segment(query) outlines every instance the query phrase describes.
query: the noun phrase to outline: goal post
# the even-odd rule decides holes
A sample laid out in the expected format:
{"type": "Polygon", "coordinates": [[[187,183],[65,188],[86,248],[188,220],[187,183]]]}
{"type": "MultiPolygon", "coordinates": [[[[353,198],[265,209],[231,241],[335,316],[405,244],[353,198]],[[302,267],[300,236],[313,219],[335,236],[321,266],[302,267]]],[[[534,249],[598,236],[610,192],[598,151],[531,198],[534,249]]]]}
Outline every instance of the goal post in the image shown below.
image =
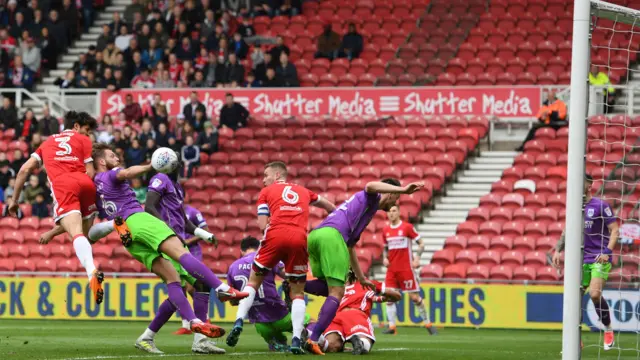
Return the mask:
{"type": "MultiPolygon", "coordinates": [[[[619,60],[621,51],[630,60],[630,53],[639,51],[640,30],[640,11],[598,0],[574,0],[572,55],[569,112],[567,189],[566,198],[566,234],[564,276],[562,360],[576,360],[581,358],[581,318],[583,307],[580,286],[582,274],[582,247],[584,227],[583,210],[583,190],[584,174],[595,167],[600,168],[602,186],[605,200],[617,203],[619,220],[629,220],[631,213],[638,214],[639,206],[634,198],[629,198],[629,193],[640,194],[640,185],[635,180],[625,182],[625,168],[631,168],[634,174],[640,163],[627,164],[625,159],[633,152],[633,145],[638,135],[631,127],[638,127],[637,120],[630,121],[626,116],[634,108],[628,108],[622,121],[614,123],[606,119],[598,124],[602,127],[600,137],[593,138],[588,129],[589,108],[595,109],[594,104],[601,104],[606,98],[589,89],[589,74],[593,50],[597,53],[600,49],[604,49],[606,63],[593,63],[602,67],[602,72],[622,74],[629,80],[629,64],[619,60]],[[587,156],[587,149],[596,142],[603,143],[601,157],[593,157],[591,153],[587,156]],[[620,190],[607,198],[606,189],[615,187],[606,185],[620,185],[620,190]],[[633,210],[626,213],[621,210],[630,199],[633,210]],[[616,146],[621,150],[617,152],[610,150],[616,146]],[[585,161],[599,161],[596,165],[585,161]],[[598,41],[593,41],[595,35],[599,35],[598,41]],[[599,21],[607,24],[599,27],[599,21]],[[614,133],[622,136],[614,139],[614,133]]],[[[614,257],[619,256],[619,274],[623,273],[623,257],[631,256],[616,247],[614,257]]],[[[626,102],[626,98],[621,97],[615,109],[635,105],[626,102]]],[[[612,319],[615,312],[620,313],[625,310],[610,307],[612,319]]],[[[636,328],[636,333],[640,332],[640,328],[636,328]]],[[[640,352],[636,344],[636,353],[640,352]]],[[[606,87],[603,93],[608,94],[606,87]]],[[[618,293],[622,292],[621,284],[618,293]]]]}
{"type": "Polygon", "coordinates": [[[582,192],[585,172],[586,134],[589,85],[588,81],[590,50],[590,20],[591,0],[575,0],[573,24],[573,32],[569,114],[568,164],[567,183],[565,241],[565,263],[564,278],[562,356],[562,360],[578,360],[580,356],[580,341],[581,295],[579,286],[581,279],[583,221],[582,216],[582,192]]]}

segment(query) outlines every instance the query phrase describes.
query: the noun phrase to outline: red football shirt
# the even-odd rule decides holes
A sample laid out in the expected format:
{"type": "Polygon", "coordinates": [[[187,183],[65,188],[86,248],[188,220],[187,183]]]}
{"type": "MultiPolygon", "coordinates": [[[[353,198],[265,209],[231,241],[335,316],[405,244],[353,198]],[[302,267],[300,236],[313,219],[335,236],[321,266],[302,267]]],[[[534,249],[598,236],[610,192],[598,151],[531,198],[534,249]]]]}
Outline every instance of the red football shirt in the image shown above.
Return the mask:
{"type": "Polygon", "coordinates": [[[93,161],[92,156],[92,142],[88,137],[71,130],[65,130],[62,133],[50,136],[39,147],[31,156],[37,159],[42,166],[46,169],[47,175],[51,182],[63,177],[67,174],[77,172],[86,173],[86,169],[85,164],[93,161]]]}
{"type": "Polygon", "coordinates": [[[376,287],[376,291],[369,290],[364,288],[358,283],[345,286],[345,292],[340,304],[338,311],[341,311],[347,308],[354,309],[358,309],[364,312],[369,318],[371,311],[373,302],[384,302],[384,298],[375,294],[384,292],[384,284],[374,280],[376,287]]]}
{"type": "Polygon", "coordinates": [[[395,226],[388,225],[383,230],[383,239],[388,248],[388,255],[389,265],[388,270],[393,271],[408,270],[412,270],[412,243],[420,239],[420,236],[417,232],[412,224],[403,221],[395,226]]]}
{"type": "Polygon", "coordinates": [[[269,228],[296,228],[306,232],[308,224],[309,212],[309,205],[318,200],[318,195],[302,186],[296,184],[281,182],[276,182],[262,189],[257,202],[258,208],[258,215],[265,215],[270,217],[269,228]]]}

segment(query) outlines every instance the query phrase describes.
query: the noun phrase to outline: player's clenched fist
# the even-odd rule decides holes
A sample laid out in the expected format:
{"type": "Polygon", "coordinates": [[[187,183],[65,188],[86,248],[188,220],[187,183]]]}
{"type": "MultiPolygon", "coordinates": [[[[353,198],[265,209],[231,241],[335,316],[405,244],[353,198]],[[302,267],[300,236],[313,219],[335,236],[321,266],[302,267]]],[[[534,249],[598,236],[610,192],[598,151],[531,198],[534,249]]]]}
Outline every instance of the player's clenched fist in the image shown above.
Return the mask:
{"type": "Polygon", "coordinates": [[[405,186],[404,189],[403,193],[406,194],[411,194],[416,192],[420,190],[425,186],[424,182],[413,182],[415,183],[411,183],[405,186]]]}

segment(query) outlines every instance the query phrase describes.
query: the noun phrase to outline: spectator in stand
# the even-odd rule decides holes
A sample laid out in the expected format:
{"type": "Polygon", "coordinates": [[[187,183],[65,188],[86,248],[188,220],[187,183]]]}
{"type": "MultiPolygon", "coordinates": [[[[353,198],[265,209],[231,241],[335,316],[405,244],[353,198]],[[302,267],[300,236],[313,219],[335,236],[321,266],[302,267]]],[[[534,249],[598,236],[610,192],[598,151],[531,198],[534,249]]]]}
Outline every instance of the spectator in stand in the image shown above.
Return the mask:
{"type": "Polygon", "coordinates": [[[86,88],[93,89],[101,88],[100,87],[100,83],[95,74],[97,74],[92,70],[87,70],[86,73],[87,76],[86,81],[86,88]]]}
{"type": "Polygon", "coordinates": [[[14,158],[12,162],[11,163],[11,167],[14,171],[17,174],[21,167],[26,161],[27,159],[24,158],[24,155],[22,151],[18,149],[17,149],[15,150],[14,151],[14,158]]]}
{"type": "Polygon", "coordinates": [[[206,76],[205,80],[207,87],[218,87],[218,85],[222,86],[224,83],[224,73],[225,69],[223,65],[218,62],[218,57],[213,53],[209,53],[209,56],[207,60],[207,64],[204,69],[206,76]]]}
{"type": "Polygon", "coordinates": [[[131,0],[131,4],[130,4],[126,6],[123,14],[124,20],[127,23],[132,23],[134,19],[134,14],[136,13],[140,13],[142,14],[146,12],[146,8],[143,4],[138,2],[138,0],[131,0]]]}
{"type": "Polygon", "coordinates": [[[150,119],[144,119],[142,123],[140,135],[139,133],[138,137],[139,139],[142,144],[146,144],[148,139],[155,139],[156,137],[156,133],[153,127],[152,123],[150,119]]]}
{"type": "Polygon", "coordinates": [[[145,163],[150,163],[153,152],[158,148],[154,139],[150,138],[148,139],[147,139],[145,148],[146,150],[146,158],[145,163]]]}
{"type": "Polygon", "coordinates": [[[0,19],[3,25],[8,26],[6,25],[11,26],[15,25],[16,21],[17,9],[17,1],[15,0],[9,0],[6,4],[6,8],[4,12],[3,11],[2,16],[0,19]]]}
{"type": "Polygon", "coordinates": [[[22,35],[23,31],[27,31],[27,25],[25,21],[23,13],[19,12],[17,12],[15,18],[15,24],[13,24],[10,28],[10,35],[15,38],[20,38],[22,35]]]}
{"type": "Polygon", "coordinates": [[[256,32],[248,17],[243,17],[242,22],[239,26],[237,31],[238,31],[245,40],[250,43],[252,42],[252,38],[256,35],[256,32]]]}
{"type": "Polygon", "coordinates": [[[81,0],[81,5],[83,21],[84,32],[89,34],[89,30],[92,24],[94,15],[93,4],[93,0],[81,0]]]}
{"type": "Polygon", "coordinates": [[[0,47],[4,48],[7,52],[11,57],[14,53],[18,45],[16,39],[11,36],[6,28],[0,28],[0,47]]]}
{"type": "Polygon", "coordinates": [[[4,96],[2,108],[0,108],[0,129],[5,131],[9,129],[17,129],[19,123],[17,109],[12,102],[10,98],[4,96]]]}
{"type": "Polygon", "coordinates": [[[218,62],[222,63],[224,64],[228,62],[228,59],[230,54],[229,49],[228,42],[226,38],[222,38],[224,39],[220,39],[219,46],[217,50],[215,50],[215,52],[218,58],[218,62]]]}
{"type": "Polygon", "coordinates": [[[113,124],[108,124],[103,131],[100,132],[97,137],[97,142],[109,144],[114,140],[113,128],[113,124]]]}
{"type": "Polygon", "coordinates": [[[266,71],[266,76],[264,81],[262,81],[262,86],[265,87],[283,87],[283,84],[281,80],[277,76],[276,78],[276,73],[274,69],[269,67],[266,71]]]}
{"type": "Polygon", "coordinates": [[[168,34],[165,30],[165,26],[163,22],[157,22],[154,27],[153,38],[154,36],[157,40],[158,44],[168,44],[169,39],[169,35],[168,34]]]}
{"type": "Polygon", "coordinates": [[[115,40],[115,44],[117,48],[118,48],[122,51],[124,51],[129,47],[131,39],[133,38],[133,35],[130,33],[128,28],[126,24],[122,24],[120,27],[118,36],[116,36],[115,40]]]}
{"type": "Polygon", "coordinates": [[[67,39],[71,40],[76,38],[78,34],[79,14],[77,7],[73,4],[71,0],[63,0],[63,4],[60,10],[60,18],[65,25],[67,33],[67,39]]]}
{"type": "Polygon", "coordinates": [[[195,138],[195,137],[197,134],[194,127],[191,122],[185,122],[182,127],[182,133],[181,138],[183,141],[184,143],[184,138],[185,140],[187,136],[191,136],[195,138]]]}
{"type": "Polygon", "coordinates": [[[591,69],[589,75],[589,82],[591,86],[602,88],[604,101],[604,113],[607,114],[611,111],[613,106],[615,102],[615,88],[613,87],[607,74],[600,69],[597,65],[591,65],[591,69]]]}
{"type": "Polygon", "coordinates": [[[184,167],[186,171],[186,177],[191,178],[193,173],[193,169],[200,164],[200,149],[194,144],[194,140],[191,135],[187,135],[185,139],[185,144],[181,150],[181,158],[184,164],[184,167]]]}
{"type": "MultiPolygon", "coordinates": [[[[4,190],[4,197],[5,195],[4,202],[6,203],[8,199],[12,198],[13,196],[14,191],[15,187],[15,177],[9,180],[9,184],[8,185],[4,190]]],[[[19,200],[20,203],[23,202],[24,194],[22,193],[19,200]]],[[[3,209],[3,211],[2,215],[5,216],[6,205],[3,209]]]]}
{"type": "Polygon", "coordinates": [[[283,52],[290,56],[290,51],[289,47],[284,44],[284,38],[281,36],[277,36],[276,41],[276,46],[275,46],[270,50],[271,56],[271,58],[275,61],[276,59],[280,59],[280,56],[283,52]]]}
{"type": "Polygon", "coordinates": [[[174,80],[172,80],[170,75],[169,70],[163,70],[159,80],[156,81],[155,89],[156,88],[174,88],[176,85],[174,80]]]}
{"type": "Polygon", "coordinates": [[[58,86],[62,89],[67,89],[75,87],[76,81],[76,75],[74,71],[75,70],[69,69],[71,70],[67,70],[64,79],[60,78],[58,78],[54,81],[54,85],[58,86]]]}
{"type": "Polygon", "coordinates": [[[153,126],[155,129],[159,129],[160,124],[164,124],[168,125],[168,114],[166,105],[164,101],[160,101],[154,105],[154,111],[153,126]]]}
{"type": "Polygon", "coordinates": [[[195,116],[196,111],[200,110],[204,113],[206,113],[206,108],[204,104],[199,101],[198,94],[196,91],[192,91],[190,95],[190,102],[183,107],[182,114],[188,122],[192,122],[195,116]]]}
{"type": "Polygon", "coordinates": [[[124,138],[123,134],[120,130],[116,129],[113,133],[113,138],[112,142],[116,148],[121,149],[123,149],[128,148],[129,144],[128,140],[124,138]]]}
{"type": "MultiPolygon", "coordinates": [[[[267,52],[268,53],[264,53],[264,62],[260,63],[255,67],[254,72],[256,79],[262,83],[266,82],[267,77],[266,75],[268,67],[269,68],[274,68],[276,64],[273,64],[273,61],[271,53],[267,52]]],[[[263,86],[267,86],[265,85],[263,84],[263,86]]]]}
{"type": "Polygon", "coordinates": [[[280,62],[276,69],[276,75],[282,82],[284,87],[298,87],[299,85],[298,79],[297,70],[294,64],[290,63],[288,55],[283,51],[280,56],[280,62]]]}
{"type": "Polygon", "coordinates": [[[526,143],[533,139],[537,130],[544,127],[550,127],[556,130],[560,128],[568,125],[567,118],[567,108],[565,103],[561,100],[557,98],[555,91],[549,91],[547,95],[547,100],[544,102],[537,115],[538,122],[532,126],[523,142],[515,151],[523,151],[526,143]]]}
{"type": "Polygon", "coordinates": [[[182,64],[182,68],[179,74],[178,73],[178,77],[177,81],[182,82],[186,86],[193,78],[195,72],[193,66],[191,65],[191,61],[187,60],[185,60],[182,64]]]}
{"type": "Polygon", "coordinates": [[[114,91],[118,90],[116,87],[116,83],[112,73],[112,71],[110,67],[106,67],[104,71],[101,82],[101,86],[109,91],[114,91]]]}
{"type": "Polygon", "coordinates": [[[175,138],[175,136],[168,130],[168,126],[167,123],[160,123],[158,126],[158,131],[156,134],[156,142],[157,146],[162,147],[168,147],[169,145],[169,139],[171,138],[175,138]]]}
{"type": "Polygon", "coordinates": [[[25,195],[24,193],[24,198],[27,203],[32,204],[35,202],[37,194],[44,196],[45,191],[41,184],[40,185],[39,179],[37,175],[31,175],[27,185],[24,189],[25,195]]]}
{"type": "Polygon", "coordinates": [[[23,64],[21,56],[14,56],[14,66],[9,71],[9,77],[11,78],[13,86],[17,88],[24,88],[31,91],[34,84],[35,78],[35,73],[30,69],[23,64]]]}
{"type": "Polygon", "coordinates": [[[27,108],[18,126],[16,134],[19,140],[30,142],[32,134],[36,133],[37,129],[37,122],[33,111],[31,108],[27,108]]]}
{"type": "Polygon", "coordinates": [[[197,108],[194,116],[191,122],[188,123],[193,127],[193,128],[195,132],[199,133],[203,131],[204,123],[208,121],[205,111],[201,108],[197,108]]]}
{"type": "Polygon", "coordinates": [[[50,216],[50,215],[47,204],[45,200],[44,194],[37,194],[35,200],[32,204],[32,210],[31,208],[32,215],[42,219],[42,218],[46,218],[50,216]]]}
{"type": "Polygon", "coordinates": [[[207,38],[212,34],[214,33],[216,25],[215,16],[213,15],[215,15],[213,11],[209,9],[210,10],[206,10],[204,22],[201,25],[200,36],[206,38],[207,38]]]}
{"type": "Polygon", "coordinates": [[[224,83],[228,85],[234,82],[240,84],[244,82],[244,67],[239,63],[235,54],[231,53],[229,56],[229,60],[225,68],[224,79],[224,83]]]}
{"type": "Polygon", "coordinates": [[[247,57],[249,50],[249,48],[247,44],[243,39],[240,33],[237,31],[234,35],[230,45],[237,58],[243,60],[247,57]]]}
{"type": "Polygon", "coordinates": [[[32,153],[38,149],[38,147],[42,144],[43,140],[42,136],[38,133],[32,133],[31,136],[31,140],[29,144],[29,152],[32,153]]]}
{"type": "Polygon", "coordinates": [[[354,59],[359,57],[363,49],[364,45],[363,37],[357,31],[356,27],[354,23],[350,23],[348,26],[348,31],[343,37],[340,51],[342,56],[346,57],[350,60],[354,59]]]}
{"type": "Polygon", "coordinates": [[[42,108],[42,118],[38,122],[38,131],[41,135],[45,136],[49,136],[60,132],[60,123],[55,117],[51,116],[49,106],[45,104],[42,108]]]}
{"type": "Polygon", "coordinates": [[[326,58],[332,60],[336,58],[340,49],[341,43],[340,37],[332,28],[332,24],[326,24],[323,33],[318,37],[317,44],[317,51],[314,58],[326,58]]]}
{"type": "Polygon", "coordinates": [[[2,155],[3,158],[0,162],[0,187],[4,189],[6,189],[9,185],[9,180],[13,178],[15,178],[16,174],[14,170],[10,167],[10,163],[9,162],[6,158],[6,156],[3,152],[2,155]]]}
{"type": "Polygon", "coordinates": [[[195,58],[196,52],[194,47],[192,46],[191,41],[188,37],[184,37],[181,41],[180,46],[177,50],[176,53],[177,58],[182,61],[187,60],[192,60],[195,58]]]}
{"type": "Polygon", "coordinates": [[[122,69],[116,68],[113,74],[115,83],[116,89],[120,89],[127,88],[130,86],[130,81],[126,78],[124,77],[124,73],[122,69]]]}
{"type": "Polygon", "coordinates": [[[145,204],[146,201],[147,189],[146,187],[142,186],[142,182],[140,178],[135,178],[131,180],[131,187],[135,193],[136,199],[140,204],[145,204]]]}
{"type": "Polygon", "coordinates": [[[110,29],[110,33],[112,37],[117,37],[120,33],[120,29],[122,25],[125,25],[125,23],[122,19],[119,12],[114,12],[112,16],[112,21],[109,25],[110,29]]]}
{"type": "Polygon", "coordinates": [[[265,54],[260,46],[255,46],[250,56],[250,59],[252,63],[252,68],[255,70],[258,65],[263,64],[264,64],[265,60],[265,54]]]}
{"type": "Polygon", "coordinates": [[[142,52],[142,61],[152,68],[156,66],[160,62],[162,61],[163,57],[163,53],[162,49],[157,46],[157,38],[149,38],[149,47],[142,52]]]}
{"type": "Polygon", "coordinates": [[[248,118],[250,114],[246,108],[240,104],[234,101],[233,95],[231,93],[227,93],[225,97],[226,97],[226,104],[221,108],[220,113],[220,122],[218,127],[227,127],[235,131],[237,129],[246,127],[248,122],[248,118]]]}
{"type": "Polygon", "coordinates": [[[49,29],[45,27],[41,30],[41,34],[38,39],[37,46],[41,51],[42,64],[44,69],[49,70],[55,69],[57,66],[57,62],[58,52],[56,39],[50,37],[49,29]]]}
{"type": "Polygon", "coordinates": [[[155,80],[150,77],[148,68],[142,68],[140,75],[134,77],[131,83],[131,88],[142,89],[151,89],[155,87],[155,80]]]}
{"type": "Polygon", "coordinates": [[[263,87],[260,81],[256,79],[254,74],[253,72],[249,72],[247,75],[246,81],[244,85],[244,87],[251,88],[263,87]]]}
{"type": "Polygon", "coordinates": [[[206,48],[202,47],[201,46],[199,53],[194,62],[194,66],[196,70],[204,70],[204,67],[207,65],[209,54],[206,48]]]}
{"type": "Polygon", "coordinates": [[[276,11],[276,15],[285,16],[290,16],[288,17],[295,16],[300,14],[302,5],[300,0],[282,0],[278,3],[280,3],[280,7],[276,11]]]}
{"type": "Polygon", "coordinates": [[[203,88],[207,87],[203,72],[202,70],[198,70],[195,72],[194,79],[189,83],[189,87],[196,88],[203,88]]]}
{"type": "Polygon", "coordinates": [[[56,10],[51,10],[49,13],[49,21],[46,26],[49,30],[49,34],[52,38],[56,39],[56,43],[61,50],[66,49],[69,44],[69,39],[67,35],[67,29],[65,23],[60,19],[56,10]]]}
{"type": "Polygon", "coordinates": [[[217,128],[214,127],[210,121],[204,122],[204,131],[200,132],[198,136],[197,143],[201,150],[201,151],[210,155],[211,154],[218,151],[218,146],[219,136],[217,128]]]}
{"type": "MultiPolygon", "coordinates": [[[[140,105],[136,102],[133,101],[133,97],[131,94],[127,94],[125,98],[125,106],[122,111],[125,116],[126,122],[136,122],[140,123],[142,116],[142,111],[140,105]]],[[[127,165],[130,166],[132,165],[127,165]]]]}
{"type": "Polygon", "coordinates": [[[127,74],[127,78],[133,79],[135,76],[141,75],[142,69],[149,67],[142,61],[142,57],[140,51],[135,51],[132,56],[131,62],[127,62],[128,64],[127,74]]]}
{"type": "Polygon", "coordinates": [[[82,70],[85,70],[89,68],[89,65],[87,61],[87,57],[86,54],[80,54],[77,61],[75,61],[72,68],[76,76],[79,75],[82,70]]]}
{"type": "Polygon", "coordinates": [[[257,1],[253,2],[254,5],[252,13],[252,17],[269,16],[269,17],[273,16],[273,10],[269,4],[269,0],[255,0],[257,1]]]}
{"type": "Polygon", "coordinates": [[[107,46],[103,52],[103,59],[104,63],[111,66],[112,65],[116,63],[117,55],[120,54],[120,50],[115,44],[114,38],[110,38],[107,43],[107,46]]]}
{"type": "Polygon", "coordinates": [[[48,9],[36,9],[33,12],[33,18],[30,22],[29,30],[32,37],[36,37],[40,35],[43,28],[45,28],[46,20],[44,14],[48,13],[48,9]]]}
{"type": "Polygon", "coordinates": [[[105,50],[106,48],[108,43],[112,37],[111,30],[109,25],[103,25],[101,35],[98,37],[96,45],[97,50],[101,52],[105,50]]]}
{"type": "Polygon", "coordinates": [[[148,23],[143,23],[140,32],[137,33],[136,37],[138,41],[139,45],[141,49],[148,49],[150,45],[149,44],[150,39],[152,38],[151,33],[151,29],[148,23]]]}
{"type": "Polygon", "coordinates": [[[125,160],[127,167],[135,166],[140,165],[145,161],[146,157],[146,150],[141,147],[139,139],[133,138],[131,141],[131,145],[126,149],[125,154],[125,160]]]}

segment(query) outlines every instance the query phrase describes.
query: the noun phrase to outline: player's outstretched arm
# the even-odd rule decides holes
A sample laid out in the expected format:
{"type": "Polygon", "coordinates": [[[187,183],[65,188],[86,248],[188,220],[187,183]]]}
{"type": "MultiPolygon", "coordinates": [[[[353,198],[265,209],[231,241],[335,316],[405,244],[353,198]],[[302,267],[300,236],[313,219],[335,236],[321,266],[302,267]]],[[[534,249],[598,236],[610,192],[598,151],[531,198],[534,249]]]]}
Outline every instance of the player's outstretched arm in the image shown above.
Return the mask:
{"type": "Polygon", "coordinates": [[[319,197],[317,201],[313,202],[311,205],[325,210],[328,213],[332,213],[336,208],[335,204],[334,204],[328,200],[322,197],[319,197]]]}
{"type": "Polygon", "coordinates": [[[385,288],[383,293],[383,297],[385,302],[396,302],[400,300],[401,298],[401,294],[397,291],[392,289],[386,288],[385,288]]]}
{"type": "Polygon", "coordinates": [[[58,225],[57,224],[54,228],[44,233],[40,236],[39,243],[42,244],[48,244],[54,237],[64,233],[66,232],[62,226],[58,225]]]}
{"type": "Polygon", "coordinates": [[[158,210],[158,205],[160,202],[160,194],[154,191],[149,191],[146,198],[145,205],[145,212],[146,212],[152,215],[157,218],[162,220],[162,218],[159,211],[158,210]]]}
{"type": "Polygon", "coordinates": [[[368,182],[364,189],[368,193],[377,193],[384,194],[382,193],[401,194],[411,194],[418,191],[424,187],[424,182],[419,182],[411,183],[405,186],[397,186],[385,183],[378,181],[368,182]]]}
{"type": "Polygon", "coordinates": [[[119,181],[129,180],[140,177],[142,175],[152,170],[151,165],[140,165],[138,166],[133,166],[125,169],[121,169],[116,176],[119,181]]]}
{"type": "Polygon", "coordinates": [[[15,183],[13,196],[8,202],[8,210],[10,214],[14,214],[17,212],[19,199],[27,179],[32,172],[40,165],[38,160],[34,157],[30,157],[22,166],[17,174],[15,183]]]}
{"type": "Polygon", "coordinates": [[[362,286],[371,290],[375,290],[375,284],[368,280],[365,276],[360,266],[355,249],[349,246],[350,264],[352,269],[357,279],[362,286]]]}

